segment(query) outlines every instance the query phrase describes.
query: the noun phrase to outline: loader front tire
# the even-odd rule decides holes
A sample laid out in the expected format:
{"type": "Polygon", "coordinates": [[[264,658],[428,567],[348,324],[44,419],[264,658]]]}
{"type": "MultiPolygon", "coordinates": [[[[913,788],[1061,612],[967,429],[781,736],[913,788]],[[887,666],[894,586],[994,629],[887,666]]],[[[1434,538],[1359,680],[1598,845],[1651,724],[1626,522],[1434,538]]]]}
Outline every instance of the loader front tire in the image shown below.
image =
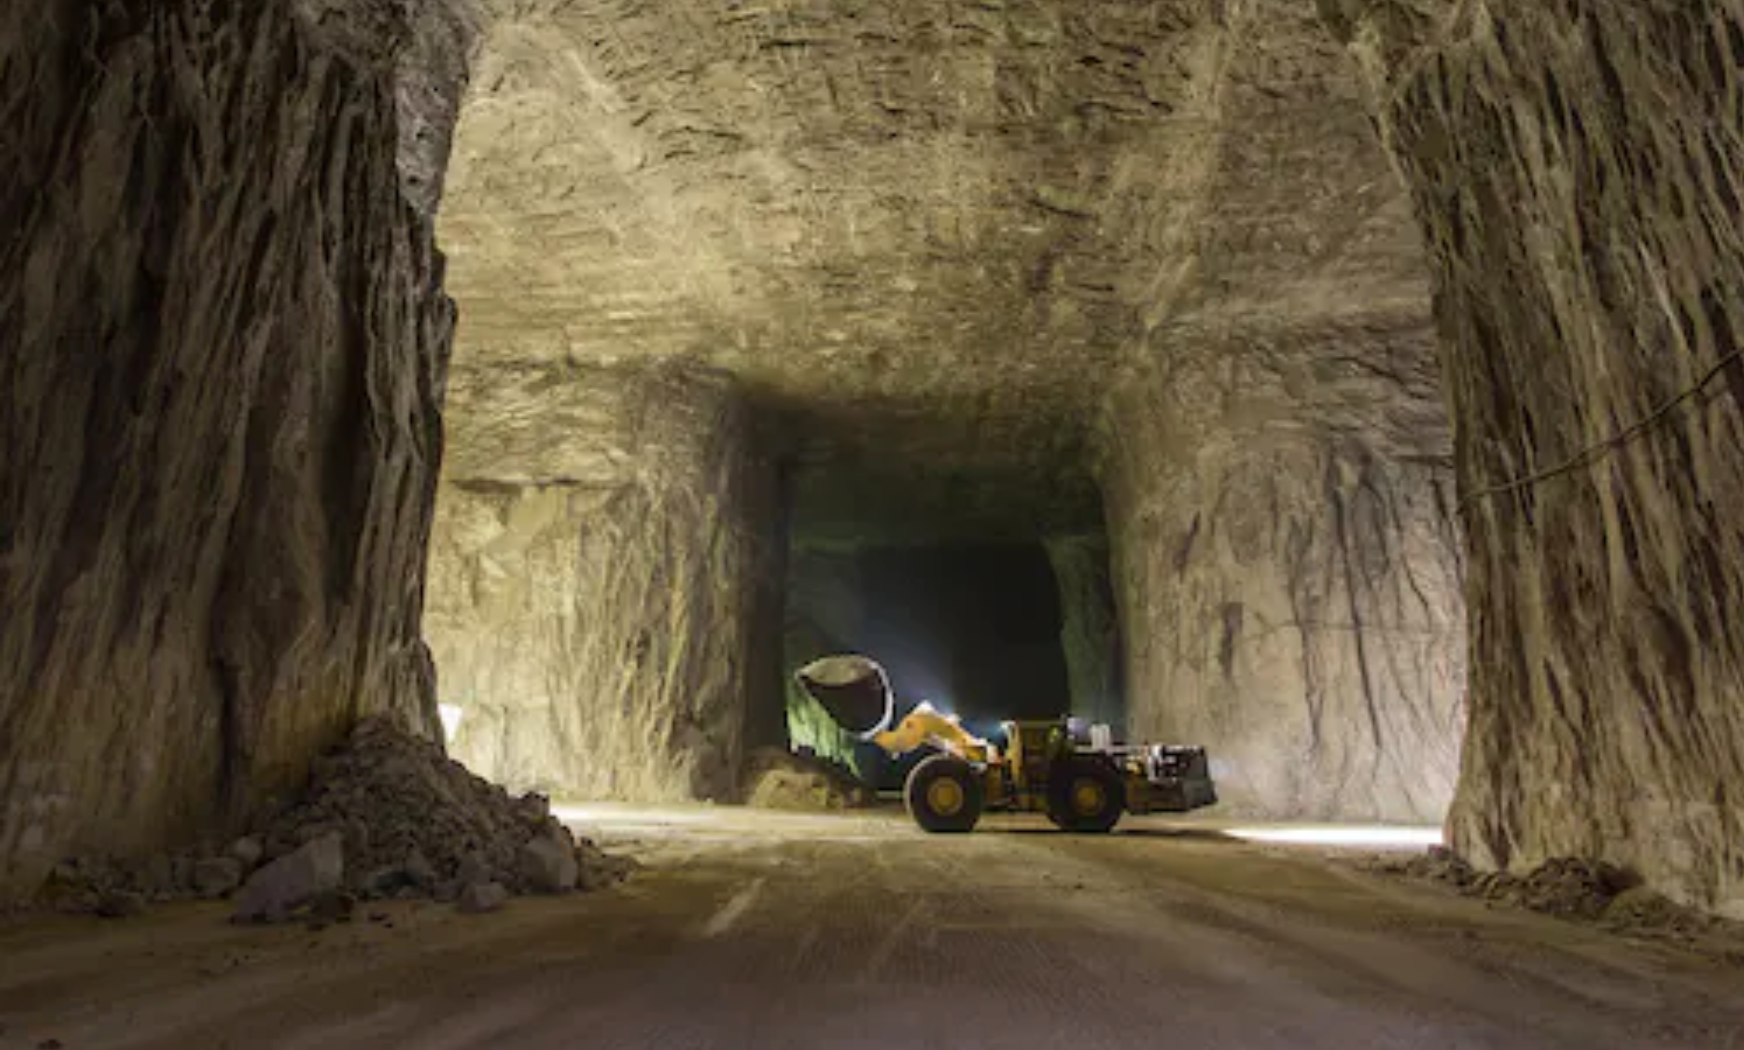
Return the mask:
{"type": "Polygon", "coordinates": [[[984,793],[980,778],[968,763],[952,755],[936,754],[917,764],[908,776],[905,787],[905,800],[909,814],[918,826],[929,833],[967,833],[976,826],[984,806],[984,793]]]}

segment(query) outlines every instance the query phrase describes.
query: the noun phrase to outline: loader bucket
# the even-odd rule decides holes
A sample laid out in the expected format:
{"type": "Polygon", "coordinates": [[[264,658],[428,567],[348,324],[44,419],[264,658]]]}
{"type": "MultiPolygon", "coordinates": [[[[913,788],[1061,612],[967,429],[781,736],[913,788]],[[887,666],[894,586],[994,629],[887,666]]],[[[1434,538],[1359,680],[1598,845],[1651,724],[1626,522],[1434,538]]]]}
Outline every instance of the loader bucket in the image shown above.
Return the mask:
{"type": "Polygon", "coordinates": [[[879,664],[867,657],[855,655],[837,655],[818,659],[797,671],[795,676],[800,685],[844,729],[865,739],[887,728],[893,716],[893,700],[887,675],[879,664]]]}

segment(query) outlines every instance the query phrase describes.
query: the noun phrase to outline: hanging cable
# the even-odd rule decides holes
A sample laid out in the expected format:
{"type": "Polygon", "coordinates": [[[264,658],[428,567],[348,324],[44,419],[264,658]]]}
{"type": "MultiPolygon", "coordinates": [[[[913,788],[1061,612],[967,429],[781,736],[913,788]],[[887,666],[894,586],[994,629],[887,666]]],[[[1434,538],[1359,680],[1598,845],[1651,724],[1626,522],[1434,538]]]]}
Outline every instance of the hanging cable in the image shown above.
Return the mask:
{"type": "Polygon", "coordinates": [[[1728,354],[1711,368],[1692,386],[1658,406],[1644,418],[1604,440],[1584,449],[1566,461],[1553,467],[1479,490],[1461,498],[1456,514],[1463,516],[1472,504],[1481,499],[1534,486],[1544,481],[1573,471],[1597,459],[1604,454],[1621,446],[1663,421],[1682,405],[1698,395],[1716,379],[1727,367],[1744,358],[1744,348],[1728,354]]]}

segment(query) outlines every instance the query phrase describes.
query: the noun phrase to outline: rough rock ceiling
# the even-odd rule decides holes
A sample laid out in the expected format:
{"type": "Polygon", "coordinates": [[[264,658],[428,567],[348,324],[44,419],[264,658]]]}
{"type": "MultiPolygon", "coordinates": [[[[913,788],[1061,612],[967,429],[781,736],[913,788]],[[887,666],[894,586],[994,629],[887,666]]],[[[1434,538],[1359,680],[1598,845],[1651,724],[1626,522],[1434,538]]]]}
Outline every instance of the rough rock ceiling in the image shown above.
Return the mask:
{"type": "Polygon", "coordinates": [[[1254,327],[1281,334],[1363,323],[1418,329],[1428,322],[1422,253],[1406,204],[1367,124],[1354,71],[1303,0],[1130,2],[909,0],[739,3],[686,0],[488,0],[490,27],[457,138],[441,232],[462,314],[454,383],[489,383],[493,368],[557,362],[587,366],[682,358],[730,370],[785,420],[798,452],[800,512],[821,519],[954,515],[1056,530],[1096,519],[1087,426],[1124,359],[1194,345],[1209,328],[1254,327]],[[878,501],[881,479],[904,493],[878,501]]]}

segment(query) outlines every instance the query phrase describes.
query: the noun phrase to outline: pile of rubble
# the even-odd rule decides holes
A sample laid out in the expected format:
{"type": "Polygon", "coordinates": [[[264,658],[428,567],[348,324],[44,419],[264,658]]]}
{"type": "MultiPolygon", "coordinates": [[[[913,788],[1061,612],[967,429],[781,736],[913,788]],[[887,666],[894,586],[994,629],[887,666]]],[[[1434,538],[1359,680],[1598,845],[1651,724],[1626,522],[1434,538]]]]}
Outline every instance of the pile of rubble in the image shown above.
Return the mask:
{"type": "Polygon", "coordinates": [[[876,801],[876,793],[846,769],[807,751],[793,752],[777,748],[761,748],[749,755],[747,804],[759,808],[785,810],[825,811],[868,807],[876,801]]]}
{"type": "Polygon", "coordinates": [[[1722,921],[1679,904],[1643,886],[1632,873],[1604,862],[1577,858],[1554,858],[1527,873],[1480,872],[1445,847],[1436,847],[1403,861],[1389,860],[1380,865],[1383,872],[1444,884],[1463,895],[1571,919],[1593,922],[1618,932],[1690,935],[1715,931],[1722,921]]]}
{"type": "Polygon", "coordinates": [[[586,839],[576,840],[539,795],[513,796],[445,757],[438,745],[413,737],[379,719],[361,723],[343,747],[317,760],[304,798],[255,832],[221,849],[198,850],[131,863],[72,861],[57,868],[44,895],[48,903],[59,908],[121,917],[142,910],[148,901],[232,897],[237,921],[305,920],[316,924],[348,918],[356,902],[389,898],[439,900],[472,912],[493,911],[513,895],[593,890],[622,880],[629,864],[607,856],[586,839]]]}
{"type": "Polygon", "coordinates": [[[1399,865],[1399,873],[1448,885],[1464,894],[1567,918],[1598,920],[1614,900],[1637,885],[1638,880],[1625,871],[1607,863],[1574,858],[1554,858],[1524,876],[1505,872],[1478,872],[1450,850],[1438,846],[1399,865]]]}

